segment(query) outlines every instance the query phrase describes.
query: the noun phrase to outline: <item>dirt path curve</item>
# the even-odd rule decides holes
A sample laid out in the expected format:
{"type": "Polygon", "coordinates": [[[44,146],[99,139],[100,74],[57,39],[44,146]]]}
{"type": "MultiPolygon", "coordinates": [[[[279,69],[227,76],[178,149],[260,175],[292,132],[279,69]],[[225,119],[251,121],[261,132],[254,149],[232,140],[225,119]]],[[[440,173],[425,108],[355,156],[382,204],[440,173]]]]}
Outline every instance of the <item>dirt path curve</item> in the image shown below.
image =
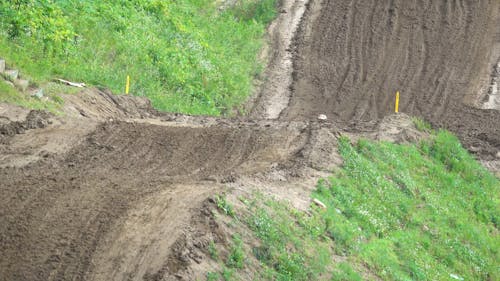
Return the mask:
{"type": "MultiPolygon", "coordinates": [[[[295,122],[219,120],[215,118],[161,115],[151,120],[138,118],[137,114],[124,109],[134,98],[128,98],[117,103],[111,102],[106,105],[103,101],[94,107],[84,108],[81,103],[75,103],[81,116],[90,116],[92,112],[113,112],[115,120],[105,122],[85,117],[77,119],[55,117],[47,115],[37,118],[42,128],[28,126],[21,135],[12,130],[1,136],[3,165],[0,171],[0,253],[0,279],[17,280],[123,280],[125,275],[137,281],[161,269],[169,248],[189,221],[192,214],[210,194],[222,189],[220,184],[242,175],[250,175],[266,171],[278,163],[292,165],[297,153],[307,144],[309,132],[307,123],[295,122]],[[54,148],[51,140],[72,133],[76,136],[54,148]],[[73,130],[77,124],[83,125],[87,130],[73,130]],[[163,249],[162,256],[156,254],[163,249]]],[[[1,128],[25,128],[34,114],[28,113],[25,121],[9,122],[1,128]]],[[[83,97],[110,98],[105,93],[87,92],[83,97]]]]}

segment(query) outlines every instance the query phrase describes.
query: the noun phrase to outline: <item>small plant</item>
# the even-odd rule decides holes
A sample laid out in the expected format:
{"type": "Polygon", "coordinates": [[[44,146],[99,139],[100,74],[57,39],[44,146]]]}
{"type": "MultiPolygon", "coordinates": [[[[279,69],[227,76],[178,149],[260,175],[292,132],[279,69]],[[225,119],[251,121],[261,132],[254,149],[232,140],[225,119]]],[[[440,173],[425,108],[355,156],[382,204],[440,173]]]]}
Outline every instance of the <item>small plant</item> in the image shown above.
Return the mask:
{"type": "Polygon", "coordinates": [[[432,132],[432,128],[431,124],[418,117],[413,117],[412,120],[417,130],[421,131],[422,132],[428,132],[428,133],[432,132]]]}
{"type": "Polygon", "coordinates": [[[214,260],[218,260],[219,257],[217,249],[215,243],[212,241],[211,241],[208,246],[208,251],[210,255],[210,257],[214,260]]]}
{"type": "Polygon", "coordinates": [[[347,263],[339,263],[336,270],[334,272],[331,280],[334,281],[361,281],[363,280],[359,274],[353,270],[351,266],[347,263]]]}
{"type": "Polygon", "coordinates": [[[234,273],[234,271],[233,270],[228,268],[224,268],[222,274],[223,280],[225,281],[229,281],[233,280],[232,277],[234,273]]]}
{"type": "Polygon", "coordinates": [[[215,198],[216,204],[218,209],[222,211],[225,214],[231,217],[234,217],[235,215],[232,205],[230,205],[227,201],[225,196],[218,196],[218,194],[215,198]]]}
{"type": "Polygon", "coordinates": [[[59,97],[61,96],[53,95],[52,98],[52,100],[56,103],[61,105],[65,103],[64,102],[63,98],[59,97]]]}
{"type": "Polygon", "coordinates": [[[240,269],[243,268],[244,262],[244,252],[242,246],[242,241],[240,236],[238,235],[234,235],[233,238],[233,244],[231,248],[229,256],[226,263],[228,267],[236,268],[240,269]]]}
{"type": "Polygon", "coordinates": [[[215,272],[208,272],[206,278],[207,276],[207,281],[215,281],[219,280],[219,274],[215,272]]]}

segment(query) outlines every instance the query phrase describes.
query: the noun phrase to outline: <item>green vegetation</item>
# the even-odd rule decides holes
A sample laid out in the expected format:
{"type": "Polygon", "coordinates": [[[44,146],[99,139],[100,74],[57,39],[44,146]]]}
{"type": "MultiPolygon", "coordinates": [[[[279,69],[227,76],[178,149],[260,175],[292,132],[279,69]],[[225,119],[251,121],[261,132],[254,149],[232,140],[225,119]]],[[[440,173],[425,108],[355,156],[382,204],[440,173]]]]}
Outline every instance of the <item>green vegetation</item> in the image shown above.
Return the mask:
{"type": "Polygon", "coordinates": [[[218,281],[219,279],[219,274],[214,272],[208,272],[207,275],[207,281],[218,281]]]}
{"type": "Polygon", "coordinates": [[[247,245],[257,238],[260,244],[245,255],[255,257],[256,264],[243,265],[260,267],[257,279],[274,280],[370,280],[377,277],[383,280],[500,280],[500,239],[498,235],[500,214],[500,182],[472,158],[461,146],[458,140],[448,132],[441,131],[434,134],[432,138],[417,145],[399,145],[390,143],[360,140],[354,147],[347,138],[340,138],[339,150],[344,159],[344,167],[329,179],[320,181],[313,197],[326,204],[326,209],[314,208],[307,212],[297,211],[288,204],[258,195],[242,200],[244,208],[235,209],[237,219],[232,219],[251,233],[253,237],[242,237],[247,245]]]}
{"type": "Polygon", "coordinates": [[[219,2],[211,0],[115,0],[105,1],[49,0],[45,1],[31,0],[0,1],[0,56],[39,83],[58,77],[109,88],[116,93],[123,93],[127,74],[131,76],[131,94],[150,97],[155,107],[161,110],[197,114],[219,115],[228,113],[242,104],[250,92],[252,79],[261,71],[261,67],[256,60],[256,56],[261,47],[266,26],[276,15],[276,0],[249,0],[237,1],[235,5],[221,9],[219,2]]]}
{"type": "Polygon", "coordinates": [[[231,248],[229,256],[226,263],[229,267],[233,268],[237,268],[239,269],[243,268],[244,262],[244,252],[242,247],[243,243],[240,236],[238,235],[234,235],[233,238],[233,244],[231,248]]]}
{"type": "Polygon", "coordinates": [[[49,94],[50,99],[46,101],[33,97],[29,97],[21,93],[15,88],[9,85],[4,81],[0,79],[0,102],[4,102],[8,103],[15,104],[28,108],[35,109],[42,109],[47,110],[53,113],[58,113],[61,106],[64,102],[55,94],[49,94]]]}
{"type": "Polygon", "coordinates": [[[356,281],[361,281],[363,280],[361,276],[353,269],[349,263],[340,263],[336,266],[336,270],[333,272],[332,281],[343,281],[347,280],[356,281]]]}
{"type": "Polygon", "coordinates": [[[234,217],[235,214],[232,206],[227,201],[226,197],[224,196],[216,196],[215,198],[216,204],[219,210],[221,210],[224,214],[229,216],[234,217]]]}
{"type": "Polygon", "coordinates": [[[413,116],[412,120],[417,130],[424,132],[432,132],[432,128],[431,124],[427,122],[420,118],[414,117],[413,116]]]}
{"type": "Polygon", "coordinates": [[[214,260],[218,260],[219,256],[216,246],[214,242],[215,241],[210,241],[208,248],[208,253],[209,251],[210,257],[214,260]]]}

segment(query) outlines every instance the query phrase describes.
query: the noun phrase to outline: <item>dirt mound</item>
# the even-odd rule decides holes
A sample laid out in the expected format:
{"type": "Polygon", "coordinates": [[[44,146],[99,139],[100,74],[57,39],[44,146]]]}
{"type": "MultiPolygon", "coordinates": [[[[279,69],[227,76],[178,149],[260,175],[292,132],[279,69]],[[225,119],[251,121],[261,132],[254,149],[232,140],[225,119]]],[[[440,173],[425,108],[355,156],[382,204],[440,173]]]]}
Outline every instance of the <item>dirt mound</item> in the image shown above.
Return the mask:
{"type": "Polygon", "coordinates": [[[500,147],[500,113],[494,110],[488,111],[477,109],[471,106],[477,103],[482,88],[490,83],[490,74],[500,55],[496,46],[500,41],[497,35],[500,18],[500,2],[493,0],[477,2],[428,0],[420,1],[327,1],[311,0],[299,32],[295,39],[294,78],[289,106],[281,113],[281,120],[299,120],[316,118],[320,113],[339,123],[348,124],[379,119],[393,112],[395,91],[401,91],[401,111],[414,116],[421,116],[435,125],[449,129],[459,135],[467,147],[486,155],[494,155],[500,147]]]}
{"type": "MultiPolygon", "coordinates": [[[[153,237],[162,234],[153,227],[162,228],[146,221],[168,222],[162,231],[170,231],[174,239],[176,231],[189,216],[191,207],[195,207],[217,188],[218,182],[234,181],[234,175],[249,175],[268,170],[275,164],[293,162],[297,154],[307,142],[309,132],[305,123],[265,122],[261,123],[232,121],[206,127],[163,125],[122,122],[101,123],[77,145],[64,154],[51,154],[39,161],[20,167],[0,168],[1,189],[0,210],[0,275],[10,280],[81,280],[92,271],[99,276],[92,268],[112,268],[117,266],[116,253],[123,253],[123,249],[128,249],[127,263],[122,263],[122,272],[110,271],[104,272],[117,274],[132,273],[125,269],[138,265],[138,261],[132,258],[148,252],[141,248],[156,249],[153,237]],[[137,206],[150,212],[139,212],[151,229],[150,237],[139,236],[145,245],[132,243],[124,238],[143,233],[147,228],[137,229],[137,234],[131,234],[122,225],[137,206]],[[91,261],[98,252],[109,254],[111,258],[102,255],[96,258],[109,263],[91,261]],[[109,246],[116,251],[95,251],[109,246]],[[181,205],[169,204],[169,200],[185,202],[181,205]],[[163,210],[154,211],[155,206],[166,204],[163,210]],[[158,197],[166,200],[155,201],[152,197],[158,197]],[[106,238],[108,233],[115,239],[106,238]],[[178,211],[174,206],[183,207],[178,211]]],[[[161,241],[166,254],[170,244],[160,237],[155,241],[161,241]]],[[[142,276],[147,273],[145,266],[135,273],[142,276]]],[[[155,255],[151,260],[162,259],[155,255]]],[[[132,226],[142,225],[136,221],[132,226]]]]}
{"type": "Polygon", "coordinates": [[[26,116],[25,120],[21,121],[13,121],[7,118],[2,118],[0,122],[0,138],[5,137],[12,136],[18,134],[24,133],[26,131],[31,129],[44,128],[51,123],[50,118],[53,116],[49,113],[44,111],[36,110],[32,110],[26,116]]]}
{"type": "Polygon", "coordinates": [[[68,117],[85,117],[94,120],[110,120],[108,119],[120,120],[126,118],[148,118],[156,115],[157,111],[153,109],[151,103],[147,98],[141,97],[134,97],[123,95],[115,95],[107,90],[100,90],[92,88],[88,88],[76,95],[66,95],[64,99],[65,101],[64,111],[68,117]]]}

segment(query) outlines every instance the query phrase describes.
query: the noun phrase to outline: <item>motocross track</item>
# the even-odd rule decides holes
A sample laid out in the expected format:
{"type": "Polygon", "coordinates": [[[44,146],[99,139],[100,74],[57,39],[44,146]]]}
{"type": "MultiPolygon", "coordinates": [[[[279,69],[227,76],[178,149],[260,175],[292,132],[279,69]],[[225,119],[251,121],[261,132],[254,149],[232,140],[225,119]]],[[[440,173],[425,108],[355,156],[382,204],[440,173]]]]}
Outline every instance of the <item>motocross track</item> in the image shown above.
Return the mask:
{"type": "Polygon", "coordinates": [[[280,114],[282,120],[311,119],[323,113],[338,123],[355,124],[364,121],[376,120],[394,111],[395,91],[401,91],[400,111],[410,115],[423,117],[437,127],[447,128],[458,135],[466,147],[487,157],[495,154],[500,147],[500,113],[496,110],[482,110],[477,108],[486,97],[492,73],[500,60],[500,0],[473,1],[453,0],[448,1],[426,0],[410,1],[385,0],[317,1],[310,1],[305,17],[295,40],[294,79],[288,107],[280,114]]]}
{"type": "Polygon", "coordinates": [[[211,216],[209,196],[230,189],[260,189],[293,201],[300,207],[307,207],[310,190],[319,176],[328,175],[329,168],[341,164],[336,149],[336,139],[341,133],[399,142],[417,140],[421,137],[405,114],[392,115],[394,91],[402,91],[401,111],[423,117],[434,124],[446,127],[458,134],[466,146],[490,161],[500,149],[500,111],[477,109],[485,99],[493,68],[500,57],[500,2],[493,0],[476,3],[469,1],[419,0],[351,1],[283,0],[280,16],[270,28],[269,66],[259,95],[249,117],[226,119],[157,113],[146,99],[115,95],[91,88],[77,95],[65,95],[65,116],[55,116],[41,111],[30,111],[0,103],[0,280],[193,280],[204,277],[203,253],[208,241],[225,242],[224,233],[211,216]],[[327,114],[328,122],[316,121],[318,114],[327,114]]]}

